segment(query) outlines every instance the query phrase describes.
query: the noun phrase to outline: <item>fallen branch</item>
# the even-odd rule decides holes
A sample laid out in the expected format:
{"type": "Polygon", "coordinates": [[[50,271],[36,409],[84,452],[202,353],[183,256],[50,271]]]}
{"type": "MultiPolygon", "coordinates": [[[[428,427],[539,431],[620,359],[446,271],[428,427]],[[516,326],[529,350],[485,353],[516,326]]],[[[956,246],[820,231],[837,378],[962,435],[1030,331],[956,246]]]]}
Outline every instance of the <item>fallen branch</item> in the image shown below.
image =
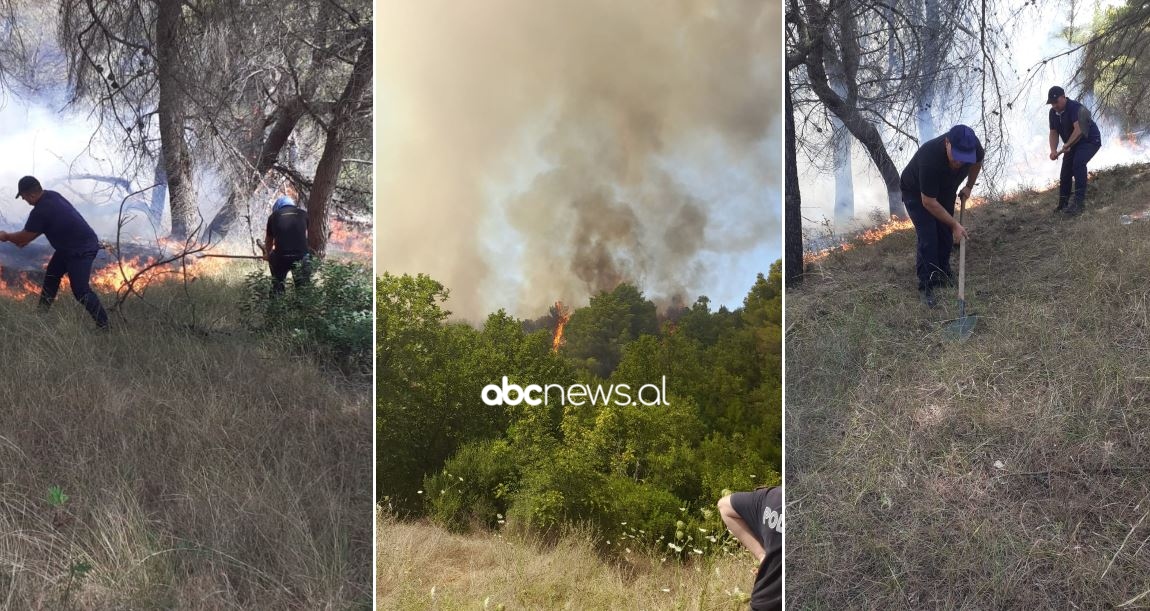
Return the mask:
{"type": "Polygon", "coordinates": [[[263,256],[251,255],[239,255],[201,253],[197,255],[201,257],[228,258],[233,259],[244,259],[263,260],[263,256]]]}

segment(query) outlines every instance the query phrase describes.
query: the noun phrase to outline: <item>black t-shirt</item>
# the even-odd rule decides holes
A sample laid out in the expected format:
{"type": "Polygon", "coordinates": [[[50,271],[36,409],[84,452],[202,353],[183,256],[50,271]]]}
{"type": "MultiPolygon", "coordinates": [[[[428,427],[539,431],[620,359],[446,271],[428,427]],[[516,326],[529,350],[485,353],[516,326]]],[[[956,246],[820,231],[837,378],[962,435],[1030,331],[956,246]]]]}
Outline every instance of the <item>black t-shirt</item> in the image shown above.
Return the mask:
{"type": "MultiPolygon", "coordinates": [[[[900,185],[904,201],[912,201],[921,202],[921,196],[925,195],[936,199],[945,207],[953,207],[959,187],[968,176],[971,164],[963,164],[957,171],[950,168],[945,146],[945,135],[927,141],[920,147],[901,174],[900,185]]],[[[982,162],[986,153],[980,143],[976,148],[977,161],[982,162]]]]}
{"type": "Polygon", "coordinates": [[[307,240],[307,212],[296,206],[286,206],[272,213],[268,220],[267,231],[272,237],[274,241],[273,254],[282,255],[303,255],[308,253],[307,240]]]}
{"type": "Polygon", "coordinates": [[[38,201],[34,205],[23,230],[44,235],[55,250],[65,254],[78,254],[96,252],[99,248],[97,236],[90,226],[74,207],[58,192],[45,190],[38,201]]]}
{"type": "Polygon", "coordinates": [[[740,492],[732,494],[730,498],[731,506],[748,525],[764,548],[765,555],[758,571],[752,593],[750,605],[754,611],[782,608],[782,575],[783,559],[782,555],[783,539],[782,487],[774,487],[750,492],[740,492]]]}

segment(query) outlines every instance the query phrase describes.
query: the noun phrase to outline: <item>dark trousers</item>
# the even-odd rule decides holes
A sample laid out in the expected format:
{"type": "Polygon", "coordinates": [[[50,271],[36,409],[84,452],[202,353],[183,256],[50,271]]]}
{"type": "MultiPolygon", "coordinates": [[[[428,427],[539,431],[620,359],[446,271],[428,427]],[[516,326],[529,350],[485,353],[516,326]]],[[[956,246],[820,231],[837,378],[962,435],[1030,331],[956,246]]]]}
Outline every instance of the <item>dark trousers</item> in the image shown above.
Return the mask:
{"type": "Polygon", "coordinates": [[[272,294],[276,295],[285,293],[285,281],[288,273],[291,272],[294,285],[298,288],[310,284],[310,265],[308,254],[287,254],[273,253],[267,257],[272,278],[272,294]]]}
{"type": "Polygon", "coordinates": [[[1085,200],[1088,176],[1087,164],[1100,149],[1100,144],[1081,141],[1068,152],[1063,155],[1060,178],[1059,199],[1061,205],[1067,204],[1073,191],[1075,205],[1083,205],[1085,200]]]}
{"type": "MultiPolygon", "coordinates": [[[[916,272],[919,290],[924,290],[943,281],[951,275],[950,260],[953,243],[953,237],[950,228],[936,219],[924,206],[918,198],[904,198],[904,204],[914,226],[917,240],[916,255],[916,272]]],[[[952,215],[954,211],[954,202],[940,202],[946,211],[952,215]]]]}
{"type": "Polygon", "coordinates": [[[90,278],[93,264],[97,251],[79,253],[64,253],[56,250],[48,262],[40,296],[40,307],[48,309],[56,298],[62,278],[67,275],[73,295],[85,308],[100,327],[107,327],[108,317],[97,294],[91,289],[90,278]]]}

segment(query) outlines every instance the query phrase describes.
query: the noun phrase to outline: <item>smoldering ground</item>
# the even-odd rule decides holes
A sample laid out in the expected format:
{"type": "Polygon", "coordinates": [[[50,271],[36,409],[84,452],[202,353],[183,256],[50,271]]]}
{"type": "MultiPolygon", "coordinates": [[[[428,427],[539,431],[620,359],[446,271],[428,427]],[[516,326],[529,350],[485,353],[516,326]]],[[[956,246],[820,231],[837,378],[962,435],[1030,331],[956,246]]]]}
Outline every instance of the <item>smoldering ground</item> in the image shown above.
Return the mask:
{"type": "Polygon", "coordinates": [[[596,292],[630,280],[655,299],[716,294],[716,277],[738,268],[746,274],[730,297],[739,300],[757,271],[765,272],[778,247],[779,95],[779,8],[770,3],[691,0],[675,2],[540,2],[501,0],[480,5],[393,2],[380,22],[378,140],[378,267],[394,273],[424,271],[452,290],[451,310],[469,318],[502,307],[521,315],[536,314],[558,299],[577,304],[596,292]]]}

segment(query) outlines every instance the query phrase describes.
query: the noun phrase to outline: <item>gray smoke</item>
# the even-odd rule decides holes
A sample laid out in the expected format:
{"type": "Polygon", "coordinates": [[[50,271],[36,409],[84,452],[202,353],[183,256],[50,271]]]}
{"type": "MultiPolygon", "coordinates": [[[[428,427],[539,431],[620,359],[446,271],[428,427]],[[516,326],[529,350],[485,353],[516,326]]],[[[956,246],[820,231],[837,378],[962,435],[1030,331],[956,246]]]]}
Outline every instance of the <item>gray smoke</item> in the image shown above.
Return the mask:
{"type": "Polygon", "coordinates": [[[780,235],[779,183],[781,119],[779,108],[781,7],[772,2],[707,0],[609,2],[605,0],[558,2],[499,0],[480,3],[416,2],[385,2],[377,32],[380,103],[377,119],[377,261],[380,271],[429,273],[452,289],[451,310],[471,318],[501,307],[521,315],[536,315],[557,299],[578,305],[597,292],[630,280],[653,298],[671,300],[707,292],[711,278],[724,273],[707,262],[777,243],[780,235]],[[512,250],[499,242],[512,239],[520,241],[512,250]],[[699,183],[708,183],[707,196],[700,196],[699,183]]]}

